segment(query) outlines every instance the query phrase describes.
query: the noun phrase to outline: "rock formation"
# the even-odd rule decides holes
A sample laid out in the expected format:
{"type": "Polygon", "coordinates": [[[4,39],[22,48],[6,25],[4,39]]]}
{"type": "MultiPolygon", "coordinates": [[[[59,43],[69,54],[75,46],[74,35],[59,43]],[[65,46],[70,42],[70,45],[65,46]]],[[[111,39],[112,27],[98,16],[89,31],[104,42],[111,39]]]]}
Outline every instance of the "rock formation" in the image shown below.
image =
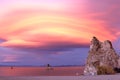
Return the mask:
{"type": "Polygon", "coordinates": [[[116,53],[113,47],[111,42],[109,40],[103,41],[105,42],[101,42],[95,37],[94,36],[91,42],[89,53],[88,57],[87,58],[86,65],[85,66],[84,75],[97,75],[97,66],[112,66],[110,67],[114,68],[118,67],[118,63],[119,57],[116,53]]]}

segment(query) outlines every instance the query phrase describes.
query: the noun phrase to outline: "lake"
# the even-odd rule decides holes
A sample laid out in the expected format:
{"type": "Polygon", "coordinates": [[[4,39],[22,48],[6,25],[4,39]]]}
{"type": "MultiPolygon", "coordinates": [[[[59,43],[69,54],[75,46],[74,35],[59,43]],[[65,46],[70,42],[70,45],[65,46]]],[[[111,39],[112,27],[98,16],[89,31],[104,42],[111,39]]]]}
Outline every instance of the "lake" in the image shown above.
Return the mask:
{"type": "Polygon", "coordinates": [[[45,67],[12,67],[14,68],[8,67],[0,67],[0,76],[76,76],[84,74],[83,73],[84,67],[53,67],[53,68],[49,70],[45,67]]]}

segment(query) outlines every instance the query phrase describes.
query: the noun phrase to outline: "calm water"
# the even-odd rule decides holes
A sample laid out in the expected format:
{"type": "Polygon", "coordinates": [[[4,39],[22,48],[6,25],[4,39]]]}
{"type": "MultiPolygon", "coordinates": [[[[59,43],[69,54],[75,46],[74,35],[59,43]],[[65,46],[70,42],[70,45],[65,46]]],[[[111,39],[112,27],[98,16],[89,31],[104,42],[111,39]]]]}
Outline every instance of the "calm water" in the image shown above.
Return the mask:
{"type": "Polygon", "coordinates": [[[53,70],[47,70],[47,68],[45,67],[13,67],[13,69],[10,68],[12,67],[0,67],[0,76],[72,76],[79,75],[83,74],[83,69],[85,68],[81,67],[53,67],[53,70]]]}

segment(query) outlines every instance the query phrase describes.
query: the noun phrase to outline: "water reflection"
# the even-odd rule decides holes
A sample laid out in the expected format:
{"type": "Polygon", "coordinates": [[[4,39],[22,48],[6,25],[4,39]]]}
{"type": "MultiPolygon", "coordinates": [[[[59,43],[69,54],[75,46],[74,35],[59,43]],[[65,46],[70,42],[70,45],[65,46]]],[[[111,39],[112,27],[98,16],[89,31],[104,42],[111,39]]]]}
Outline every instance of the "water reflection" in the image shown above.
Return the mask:
{"type": "Polygon", "coordinates": [[[52,70],[47,70],[46,67],[0,67],[0,76],[75,76],[76,74],[76,73],[81,75],[83,72],[83,67],[56,67],[52,70]]]}

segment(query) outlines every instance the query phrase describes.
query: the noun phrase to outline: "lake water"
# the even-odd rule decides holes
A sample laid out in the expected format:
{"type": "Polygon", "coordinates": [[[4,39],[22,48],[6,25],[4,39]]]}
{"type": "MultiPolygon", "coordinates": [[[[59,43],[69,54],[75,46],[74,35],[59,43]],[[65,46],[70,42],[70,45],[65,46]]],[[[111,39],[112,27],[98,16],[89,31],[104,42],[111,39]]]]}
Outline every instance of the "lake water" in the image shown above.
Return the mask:
{"type": "Polygon", "coordinates": [[[83,73],[84,67],[53,67],[53,69],[51,70],[49,70],[45,67],[13,67],[13,69],[10,67],[0,67],[0,76],[76,76],[84,74],[83,73]]]}

